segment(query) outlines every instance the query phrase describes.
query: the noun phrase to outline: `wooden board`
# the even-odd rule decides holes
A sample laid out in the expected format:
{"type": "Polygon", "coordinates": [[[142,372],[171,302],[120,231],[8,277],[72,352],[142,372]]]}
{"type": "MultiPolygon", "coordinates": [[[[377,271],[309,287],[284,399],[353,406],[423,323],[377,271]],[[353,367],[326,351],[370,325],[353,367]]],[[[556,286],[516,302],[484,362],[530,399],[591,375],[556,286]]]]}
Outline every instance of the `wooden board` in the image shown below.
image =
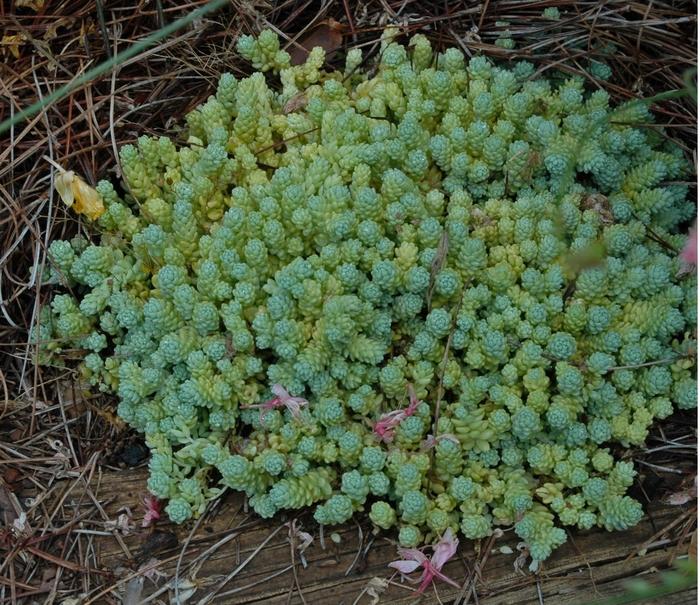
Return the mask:
{"type": "MultiPolygon", "coordinates": [[[[326,528],[324,549],[320,543],[318,528],[307,514],[298,518],[303,527],[314,535],[314,542],[305,552],[306,568],[295,554],[298,582],[293,579],[291,549],[284,517],[265,522],[244,511],[242,497],[232,494],[224,498],[220,505],[192,531],[192,526],[178,527],[160,521],[155,529],[138,528],[142,513],[141,499],[145,492],[145,470],[126,470],[103,473],[96,493],[110,519],[116,519],[122,507],[130,507],[137,527],[119,540],[105,536],[98,541],[98,566],[113,571],[118,585],[111,593],[116,597],[130,582],[130,572],[151,565],[166,574],[157,586],[174,581],[177,558],[182,553],[179,575],[181,589],[186,588],[188,579],[199,588],[188,603],[195,603],[216,589],[212,604],[273,604],[364,605],[372,602],[370,581],[379,582],[392,578],[387,563],[397,558],[390,534],[373,536],[366,521],[335,529],[335,542],[326,528]],[[297,583],[304,596],[300,598],[297,583]]],[[[630,577],[664,569],[679,552],[673,532],[659,532],[683,514],[683,507],[656,505],[635,529],[620,534],[602,531],[578,532],[549,560],[539,576],[515,569],[517,538],[511,530],[494,541],[481,571],[472,583],[475,562],[481,560],[485,552],[475,553],[473,543],[464,540],[458,556],[445,567],[447,575],[470,588],[470,602],[485,605],[535,604],[548,603],[579,605],[623,593],[630,577]],[[504,555],[499,549],[508,545],[514,553],[504,555]],[[653,538],[640,555],[640,545],[653,538]]],[[[411,586],[394,577],[377,603],[409,604],[417,601],[411,586]]],[[[452,603],[460,591],[442,583],[423,597],[422,603],[452,603]]],[[[665,598],[664,603],[696,603],[696,591],[690,590],[665,598]]],[[[147,579],[143,587],[144,598],[157,587],[147,579]]],[[[160,597],[168,603],[165,592],[160,597]]]]}

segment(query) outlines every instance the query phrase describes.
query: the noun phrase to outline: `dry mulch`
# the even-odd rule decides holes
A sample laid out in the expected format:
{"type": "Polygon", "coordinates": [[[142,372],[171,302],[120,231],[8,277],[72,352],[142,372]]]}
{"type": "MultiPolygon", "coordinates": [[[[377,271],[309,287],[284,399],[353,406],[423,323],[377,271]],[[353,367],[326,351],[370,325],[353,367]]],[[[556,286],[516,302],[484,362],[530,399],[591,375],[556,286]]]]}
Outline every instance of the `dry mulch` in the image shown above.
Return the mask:
{"type": "MultiPolygon", "coordinates": [[[[119,179],[115,149],[143,134],[182,137],[181,117],[212,93],[221,71],[244,75],[250,68],[235,55],[237,35],[271,27],[279,32],[296,54],[313,41],[336,51],[327,59],[332,66],[340,63],[347,47],[361,46],[369,56],[377,52],[379,34],[387,24],[399,24],[405,33],[424,32],[439,47],[459,45],[468,54],[482,53],[505,61],[531,59],[542,74],[554,69],[584,74],[590,58],[608,61],[614,74],[608,83],[589,78],[592,87],[605,87],[617,101],[683,88],[695,80],[697,25],[694,2],[494,1],[371,0],[366,2],[232,0],[226,8],[204,17],[16,126],[0,140],[0,603],[140,602],[122,589],[144,590],[139,578],[149,574],[161,586],[174,575],[158,578],[129,548],[135,536],[140,540],[138,500],[145,490],[142,469],[147,453],[141,441],[114,416],[114,399],[81,390],[74,370],[81,351],[65,357],[65,367],[48,369],[37,366],[26,336],[52,291],[41,284],[48,242],[90,229],[66,209],[51,187],[51,172],[44,155],[94,184],[100,178],[119,179]],[[541,16],[544,8],[558,5],[563,18],[553,22],[541,16]],[[508,30],[518,46],[508,51],[495,44],[508,30]],[[118,489],[122,480],[131,481],[129,494],[118,489]]],[[[204,3],[176,0],[114,2],[73,0],[17,0],[0,5],[0,122],[139,39],[204,3]]],[[[654,431],[647,448],[627,452],[641,471],[636,493],[654,509],[666,494],[688,494],[689,500],[659,526],[637,537],[642,548],[650,535],[677,554],[686,551],[695,531],[694,497],[687,491],[694,473],[697,446],[695,414],[677,414],[654,431]]],[[[696,164],[697,111],[693,98],[663,100],[653,106],[658,121],[696,164]]],[[[201,535],[165,532],[160,551],[186,553],[180,567],[193,562],[188,549],[201,535]]],[[[475,601],[490,590],[486,582],[478,582],[475,553],[470,553],[473,583],[466,585],[475,601]]],[[[217,523],[223,545],[233,530],[217,523]]],[[[365,583],[357,592],[369,603],[372,592],[365,583]]],[[[231,514],[245,527],[255,520],[231,514]]],[[[540,584],[533,598],[543,600],[540,584]]],[[[229,497],[220,507],[234,507],[229,497]]],[[[308,602],[322,603],[320,593],[308,602]]],[[[203,585],[197,599],[210,589],[203,585]]]]}

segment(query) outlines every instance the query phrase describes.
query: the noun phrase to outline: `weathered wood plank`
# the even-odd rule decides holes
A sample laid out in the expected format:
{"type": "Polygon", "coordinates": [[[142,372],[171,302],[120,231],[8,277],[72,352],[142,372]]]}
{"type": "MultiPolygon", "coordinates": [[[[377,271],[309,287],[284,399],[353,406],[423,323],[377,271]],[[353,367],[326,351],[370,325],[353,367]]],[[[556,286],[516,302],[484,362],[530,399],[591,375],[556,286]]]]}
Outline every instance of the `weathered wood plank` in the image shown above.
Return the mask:
{"type": "MultiPolygon", "coordinates": [[[[655,505],[648,516],[635,528],[627,532],[613,534],[603,531],[577,532],[569,543],[557,551],[538,577],[514,570],[515,554],[501,554],[496,548],[507,545],[515,551],[517,538],[511,531],[498,539],[475,586],[480,605],[498,605],[551,603],[573,605],[622,593],[629,577],[651,570],[667,568],[674,552],[673,540],[657,540],[642,556],[635,554],[641,544],[683,513],[683,508],[655,505]]],[[[284,519],[262,521],[244,511],[242,497],[232,495],[226,498],[212,517],[201,523],[190,540],[181,566],[180,577],[186,578],[190,564],[196,556],[228,536],[228,541],[208,556],[196,575],[199,599],[217,586],[221,588],[214,602],[223,605],[235,604],[276,605],[302,603],[291,569],[291,550],[286,527],[279,529],[284,519]],[[276,535],[223,587],[222,581],[254,552],[276,530],[276,535]]],[[[370,527],[350,524],[334,530],[340,540],[335,544],[326,529],[325,550],[320,546],[317,529],[314,542],[304,554],[308,567],[297,566],[297,576],[306,604],[361,605],[373,602],[368,594],[361,595],[372,577],[387,579],[391,576],[387,563],[396,558],[396,546],[385,535],[371,536],[370,527]],[[372,538],[372,543],[366,556],[357,556],[372,538]]],[[[187,540],[191,527],[175,527],[169,524],[159,524],[159,531],[173,532],[178,546],[152,553],[143,544],[155,541],[148,530],[137,530],[123,539],[137,561],[130,561],[113,538],[100,540],[100,562],[107,569],[129,566],[135,568],[151,556],[163,560],[178,554],[187,540]]],[[[98,495],[111,519],[124,506],[130,507],[138,520],[146,475],[144,470],[127,470],[103,474],[98,495]]],[[[477,557],[472,544],[465,541],[460,551],[461,558],[450,562],[445,569],[446,573],[460,583],[469,577],[477,557]]],[[[416,601],[415,594],[396,581],[383,593],[380,602],[407,605],[416,601]]],[[[693,590],[664,599],[665,604],[695,602],[693,590]]],[[[451,603],[459,591],[443,584],[438,587],[440,600],[451,603]]],[[[161,567],[171,577],[175,571],[175,560],[161,567]]],[[[434,593],[427,593],[421,602],[438,602],[434,593]]],[[[309,518],[301,519],[308,529],[314,527],[309,518]]]]}

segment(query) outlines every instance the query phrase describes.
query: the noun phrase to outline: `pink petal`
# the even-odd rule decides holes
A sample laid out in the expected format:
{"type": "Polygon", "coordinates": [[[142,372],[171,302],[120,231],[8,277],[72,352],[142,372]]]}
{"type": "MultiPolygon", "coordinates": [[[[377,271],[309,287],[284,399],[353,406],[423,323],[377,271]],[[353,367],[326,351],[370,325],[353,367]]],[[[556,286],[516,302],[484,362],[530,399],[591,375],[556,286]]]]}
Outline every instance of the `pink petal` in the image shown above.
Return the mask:
{"type": "Polygon", "coordinates": [[[162,506],[161,502],[154,496],[149,494],[143,498],[143,502],[145,510],[143,519],[141,524],[143,528],[149,527],[154,522],[160,519],[162,506]]]}
{"type": "Polygon", "coordinates": [[[383,438],[388,431],[389,431],[389,427],[386,426],[378,423],[376,423],[373,429],[373,430],[379,437],[383,438]]]}
{"type": "Polygon", "coordinates": [[[434,573],[434,577],[455,587],[459,588],[460,586],[459,584],[439,571],[435,571],[434,573]]]}
{"type": "Polygon", "coordinates": [[[407,560],[417,561],[421,563],[428,561],[428,560],[424,553],[420,550],[416,548],[399,548],[398,552],[400,556],[407,560]]]}
{"type": "Polygon", "coordinates": [[[282,401],[276,397],[267,401],[266,401],[259,405],[260,408],[264,410],[270,410],[279,407],[283,405],[282,401]]]}
{"type": "Polygon", "coordinates": [[[378,422],[390,423],[397,424],[405,418],[405,414],[404,410],[393,410],[386,413],[381,416],[378,422]]]}
{"type": "Polygon", "coordinates": [[[399,561],[394,561],[388,564],[389,567],[396,569],[403,574],[409,574],[413,572],[421,566],[421,563],[417,561],[413,561],[397,560],[399,561]]]}
{"type": "Polygon", "coordinates": [[[417,593],[422,594],[430,585],[433,581],[434,574],[429,570],[426,569],[423,574],[421,583],[416,590],[417,593]]]}
{"type": "Polygon", "coordinates": [[[433,553],[431,560],[432,565],[439,571],[445,564],[445,563],[455,555],[458,547],[459,541],[453,534],[451,528],[447,528],[439,542],[434,546],[433,553]]]}
{"type": "Polygon", "coordinates": [[[392,442],[394,437],[394,431],[388,429],[386,430],[376,431],[376,433],[379,437],[381,441],[388,444],[392,442]]]}
{"type": "Polygon", "coordinates": [[[301,410],[301,406],[308,405],[308,401],[300,397],[291,396],[283,386],[279,384],[275,384],[271,387],[271,391],[277,396],[268,403],[274,407],[282,406],[282,405],[286,406],[294,418],[299,418],[301,410]]]}
{"type": "Polygon", "coordinates": [[[301,407],[299,403],[295,401],[288,400],[285,404],[290,413],[292,417],[298,419],[301,414],[301,407]]]}
{"type": "Polygon", "coordinates": [[[282,385],[278,384],[274,384],[271,388],[271,391],[275,396],[281,400],[283,400],[290,397],[290,395],[282,385]]]}
{"type": "Polygon", "coordinates": [[[393,438],[393,429],[405,418],[405,414],[403,410],[394,410],[381,416],[379,420],[376,422],[373,430],[381,439],[388,442],[393,438]]]}
{"type": "Polygon", "coordinates": [[[436,579],[443,581],[451,585],[459,588],[459,584],[458,584],[433,566],[429,561],[424,564],[424,571],[421,583],[417,590],[418,594],[424,592],[427,587],[436,579]]]}
{"type": "Polygon", "coordinates": [[[141,526],[142,528],[146,528],[152,525],[155,521],[159,520],[160,516],[159,514],[155,513],[156,514],[149,512],[144,515],[141,526]]]}

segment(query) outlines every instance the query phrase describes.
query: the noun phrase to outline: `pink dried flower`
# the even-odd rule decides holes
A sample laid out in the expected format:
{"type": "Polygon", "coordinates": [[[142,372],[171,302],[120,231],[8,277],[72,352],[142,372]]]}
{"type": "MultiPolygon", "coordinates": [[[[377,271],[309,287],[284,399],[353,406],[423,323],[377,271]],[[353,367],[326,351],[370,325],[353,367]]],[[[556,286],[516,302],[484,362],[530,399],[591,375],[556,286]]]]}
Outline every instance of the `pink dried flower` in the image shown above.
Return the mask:
{"type": "Polygon", "coordinates": [[[144,515],[141,526],[144,528],[148,527],[158,520],[159,520],[162,512],[162,503],[154,496],[150,494],[143,497],[144,515]]]}
{"type": "Polygon", "coordinates": [[[406,416],[405,410],[393,410],[384,414],[383,414],[375,424],[374,431],[383,442],[391,442],[393,439],[395,429],[406,416]]]}
{"type": "Polygon", "coordinates": [[[397,550],[403,559],[389,563],[389,567],[396,569],[403,575],[410,574],[422,567],[423,571],[419,580],[410,580],[420,582],[417,592],[422,593],[436,578],[456,587],[460,587],[457,583],[442,573],[442,568],[456,553],[459,542],[452,532],[451,528],[448,528],[438,543],[432,546],[433,550],[432,558],[428,559],[422,551],[415,548],[407,549],[401,548],[397,550]]]}
{"type": "Polygon", "coordinates": [[[273,393],[276,397],[270,401],[277,401],[277,405],[281,405],[286,407],[294,418],[299,418],[301,413],[301,406],[308,405],[308,401],[300,397],[291,396],[281,384],[274,384],[271,389],[273,393]]]}
{"type": "Polygon", "coordinates": [[[258,404],[247,405],[242,407],[248,409],[261,409],[261,421],[264,416],[265,411],[281,407],[286,407],[290,412],[293,418],[299,419],[301,414],[301,406],[308,405],[308,401],[300,397],[291,396],[281,384],[275,384],[270,388],[275,397],[265,402],[258,404]]]}
{"type": "Polygon", "coordinates": [[[406,409],[397,410],[393,410],[382,415],[378,421],[374,424],[374,431],[382,441],[389,443],[393,440],[394,432],[395,428],[399,425],[402,420],[414,414],[417,408],[420,403],[411,384],[408,385],[409,403],[406,409]]]}

